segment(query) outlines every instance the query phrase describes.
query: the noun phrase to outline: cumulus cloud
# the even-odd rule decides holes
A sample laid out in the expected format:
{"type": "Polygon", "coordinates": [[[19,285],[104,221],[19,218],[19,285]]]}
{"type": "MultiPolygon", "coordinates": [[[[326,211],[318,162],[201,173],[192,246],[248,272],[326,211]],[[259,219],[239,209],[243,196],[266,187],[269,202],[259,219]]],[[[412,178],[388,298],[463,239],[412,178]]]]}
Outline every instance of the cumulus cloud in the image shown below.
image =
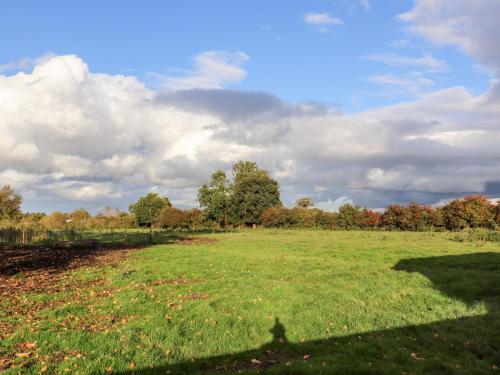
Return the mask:
{"type": "MultiPolygon", "coordinates": [[[[187,84],[182,90],[151,88],[132,76],[95,73],[76,55],[54,57],[36,64],[32,71],[0,76],[0,183],[10,183],[26,197],[28,207],[43,209],[84,206],[96,210],[108,205],[124,208],[140,194],[152,189],[167,194],[176,204],[195,205],[197,189],[215,169],[230,170],[231,164],[241,159],[255,160],[279,180],[285,203],[293,203],[299,196],[310,195],[320,206],[334,208],[342,202],[349,201],[375,208],[394,202],[418,201],[432,203],[470,192],[484,192],[498,197],[500,161],[500,90],[494,81],[488,91],[476,96],[461,86],[422,94],[412,101],[353,114],[344,115],[320,103],[290,103],[268,93],[224,89],[225,84],[242,78],[241,73],[226,74],[225,67],[205,70],[197,68],[182,78],[195,81],[207,71],[214,77],[211,85],[187,84]]],[[[436,2],[421,1],[404,17],[410,28],[426,37],[430,21],[421,20],[422,4],[430,6],[440,24],[442,13],[436,2]],[[423,21],[426,28],[419,29],[423,21]]],[[[463,40],[462,32],[456,43],[484,65],[500,66],[492,54],[463,40]]],[[[463,2],[461,21],[470,26],[475,19],[479,29],[484,22],[463,2]]],[[[405,86],[405,77],[387,75],[371,78],[386,85],[405,86]]],[[[488,44],[495,37],[482,33],[474,42],[488,44]]],[[[446,11],[458,16],[458,10],[451,1],[446,11]]],[[[491,3],[479,1],[491,12],[491,3]]],[[[485,28],[496,36],[496,27],[485,28]]],[[[431,82],[421,81],[422,86],[432,86],[431,82]]]]}

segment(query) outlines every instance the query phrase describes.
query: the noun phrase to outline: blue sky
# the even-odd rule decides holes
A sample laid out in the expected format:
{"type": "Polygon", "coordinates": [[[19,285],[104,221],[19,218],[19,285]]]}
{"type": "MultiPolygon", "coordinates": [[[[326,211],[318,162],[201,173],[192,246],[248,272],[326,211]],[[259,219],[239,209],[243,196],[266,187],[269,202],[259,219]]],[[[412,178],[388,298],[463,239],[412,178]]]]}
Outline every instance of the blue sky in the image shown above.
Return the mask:
{"type": "Polygon", "coordinates": [[[125,210],[138,196],[152,190],[168,195],[180,207],[196,206],[196,191],[215,169],[230,171],[231,164],[241,159],[255,160],[279,180],[284,202],[291,205],[297,197],[311,196],[319,207],[334,209],[346,201],[374,208],[415,200],[433,205],[469,193],[483,193],[493,197],[500,196],[500,121],[500,54],[498,46],[500,3],[496,0],[410,0],[222,1],[19,1],[0,1],[0,184],[9,183],[24,196],[23,209],[34,211],[70,210],[82,206],[96,213],[108,204],[125,210]]]}
{"type": "Polygon", "coordinates": [[[93,71],[114,74],[134,75],[147,82],[148,73],[172,74],[191,68],[191,57],[200,52],[209,50],[242,51],[251,58],[245,66],[248,73],[246,79],[232,86],[246,90],[269,91],[286,100],[311,100],[324,102],[348,113],[410,99],[415,95],[391,90],[380,90],[380,85],[369,81],[369,77],[390,74],[407,74],[412,71],[421,71],[423,67],[413,66],[394,67],[368,59],[371,55],[392,54],[416,57],[428,54],[449,64],[445,72],[423,72],[434,84],[424,90],[463,85],[477,93],[484,91],[488,84],[488,76],[474,68],[474,61],[455,47],[437,48],[421,38],[410,36],[397,16],[411,8],[413,2],[403,0],[370,2],[369,7],[355,0],[291,1],[228,1],[104,1],[67,2],[61,1],[26,1],[4,2],[0,3],[0,33],[3,47],[0,53],[0,62],[16,61],[28,57],[34,58],[50,52],[58,55],[75,54],[87,62],[93,71]],[[304,22],[304,15],[311,12],[324,13],[343,21],[341,25],[329,27],[323,32],[304,22]]]}

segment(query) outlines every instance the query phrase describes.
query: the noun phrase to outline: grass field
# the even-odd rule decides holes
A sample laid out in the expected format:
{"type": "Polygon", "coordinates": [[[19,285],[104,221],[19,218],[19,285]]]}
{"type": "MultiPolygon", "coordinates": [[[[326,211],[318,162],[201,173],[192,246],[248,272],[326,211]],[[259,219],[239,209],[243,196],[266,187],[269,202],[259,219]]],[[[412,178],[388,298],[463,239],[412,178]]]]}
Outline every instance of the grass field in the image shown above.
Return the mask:
{"type": "Polygon", "coordinates": [[[403,233],[288,230],[257,230],[223,234],[203,234],[203,239],[188,241],[173,237],[171,243],[127,251],[114,250],[79,263],[72,259],[55,266],[49,265],[14,274],[2,275],[0,326],[0,364],[6,373],[100,373],[145,374],[268,371],[272,373],[425,374],[473,374],[500,373],[500,244],[451,241],[450,233],[403,233]]]}

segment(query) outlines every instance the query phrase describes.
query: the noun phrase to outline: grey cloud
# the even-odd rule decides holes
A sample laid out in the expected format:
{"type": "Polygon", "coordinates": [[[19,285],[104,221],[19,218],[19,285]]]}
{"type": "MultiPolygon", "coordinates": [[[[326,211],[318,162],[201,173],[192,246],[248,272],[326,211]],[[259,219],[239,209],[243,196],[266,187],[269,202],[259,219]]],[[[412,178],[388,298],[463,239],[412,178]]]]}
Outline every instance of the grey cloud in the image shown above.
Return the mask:
{"type": "Polygon", "coordinates": [[[196,206],[196,190],[218,168],[229,172],[232,164],[243,159],[256,161],[279,180],[285,203],[291,203],[300,196],[311,195],[316,202],[334,201],[341,196],[368,207],[382,207],[391,202],[421,201],[431,203],[469,192],[497,193],[496,181],[500,170],[500,103],[497,83],[484,95],[474,96],[463,88],[452,88],[423,95],[413,102],[385,107],[350,115],[339,114],[328,105],[308,102],[289,103],[271,94],[220,89],[161,92],[150,89],[133,77],[90,73],[84,62],[76,56],[57,56],[37,67],[31,74],[7,76],[0,75],[0,88],[17,99],[14,107],[4,100],[0,104],[0,183],[11,183],[27,197],[28,208],[88,207],[96,210],[107,205],[118,206],[124,209],[141,194],[153,190],[167,194],[177,205],[196,206]],[[28,85],[40,75],[45,78],[34,85],[28,85]]]}

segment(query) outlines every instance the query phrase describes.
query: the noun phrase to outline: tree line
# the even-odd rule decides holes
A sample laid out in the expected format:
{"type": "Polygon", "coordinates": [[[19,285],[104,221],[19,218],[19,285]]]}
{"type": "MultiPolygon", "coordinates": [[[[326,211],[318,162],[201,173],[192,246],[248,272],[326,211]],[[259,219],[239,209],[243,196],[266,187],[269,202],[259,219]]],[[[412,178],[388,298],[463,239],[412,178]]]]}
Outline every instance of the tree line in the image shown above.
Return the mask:
{"type": "Polygon", "coordinates": [[[248,161],[240,161],[233,166],[231,176],[220,170],[213,172],[209,182],[200,187],[198,194],[200,209],[182,209],[173,207],[169,199],[156,193],[148,193],[129,206],[129,212],[123,212],[108,207],[94,217],[82,208],[69,213],[54,212],[49,215],[42,213],[22,213],[21,207],[22,198],[9,186],[0,187],[0,222],[5,226],[27,227],[36,226],[48,229],[87,229],[149,227],[157,227],[180,230],[192,230],[210,228],[229,228],[259,225],[272,228],[314,227],[328,229],[379,229],[413,231],[442,230],[459,230],[467,228],[486,228],[493,229],[500,226],[500,202],[493,204],[486,197],[479,195],[470,195],[463,198],[453,200],[441,207],[433,207],[419,204],[414,202],[404,206],[396,204],[391,205],[381,212],[349,204],[342,205],[336,213],[315,208],[312,199],[305,197],[297,200],[295,207],[287,208],[281,202],[278,182],[271,177],[267,170],[260,169],[256,163],[248,161]]]}

